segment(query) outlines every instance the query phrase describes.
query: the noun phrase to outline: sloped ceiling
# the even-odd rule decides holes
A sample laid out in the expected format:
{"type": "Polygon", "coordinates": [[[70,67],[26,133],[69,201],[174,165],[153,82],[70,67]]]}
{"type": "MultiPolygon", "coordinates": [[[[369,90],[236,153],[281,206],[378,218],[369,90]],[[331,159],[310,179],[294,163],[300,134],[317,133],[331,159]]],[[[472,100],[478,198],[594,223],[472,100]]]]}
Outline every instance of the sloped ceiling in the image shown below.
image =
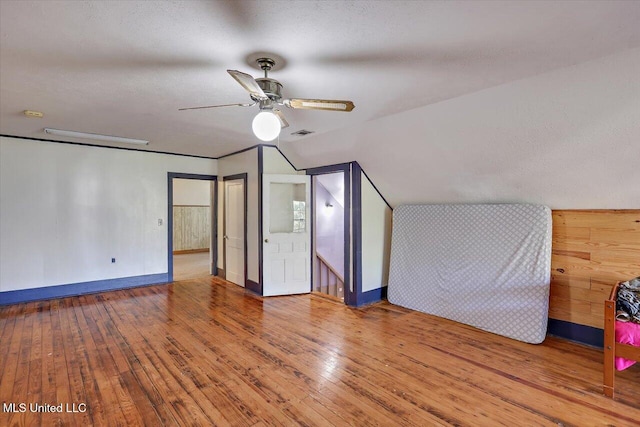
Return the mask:
{"type": "Polygon", "coordinates": [[[146,150],[216,157],[257,144],[249,125],[257,110],[236,108],[178,112],[180,107],[249,101],[245,92],[225,72],[234,68],[259,76],[248,59],[260,52],[272,52],[286,60],[270,75],[283,83],[285,97],[353,99],[357,108],[351,113],[285,110],[290,126],[277,143],[298,168],[357,160],[391,204],[426,202],[495,202],[514,201],[543,203],[555,208],[640,208],[640,168],[640,59],[640,2],[592,1],[445,2],[313,1],[94,2],[6,1],[0,1],[0,133],[35,138],[51,138],[43,133],[45,126],[151,140],[146,150]],[[45,112],[44,119],[30,119],[21,114],[26,108],[45,112]],[[314,130],[314,134],[301,138],[289,134],[300,129],[314,130]]]}

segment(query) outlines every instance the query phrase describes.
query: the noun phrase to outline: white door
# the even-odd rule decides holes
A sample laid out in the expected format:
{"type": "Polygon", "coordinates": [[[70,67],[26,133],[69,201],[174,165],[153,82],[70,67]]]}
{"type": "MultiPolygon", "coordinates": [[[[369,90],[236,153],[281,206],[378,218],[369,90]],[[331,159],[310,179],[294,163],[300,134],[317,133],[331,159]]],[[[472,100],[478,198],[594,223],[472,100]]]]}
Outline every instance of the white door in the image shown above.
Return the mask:
{"type": "Polygon", "coordinates": [[[225,272],[227,280],[244,287],[245,286],[244,267],[245,260],[244,259],[244,226],[245,218],[244,195],[244,180],[234,180],[230,181],[225,181],[225,231],[224,237],[225,251],[225,272]]]}
{"type": "Polygon", "coordinates": [[[305,175],[272,175],[264,174],[263,180],[263,295],[268,296],[307,293],[310,291],[310,177],[305,175]]]}

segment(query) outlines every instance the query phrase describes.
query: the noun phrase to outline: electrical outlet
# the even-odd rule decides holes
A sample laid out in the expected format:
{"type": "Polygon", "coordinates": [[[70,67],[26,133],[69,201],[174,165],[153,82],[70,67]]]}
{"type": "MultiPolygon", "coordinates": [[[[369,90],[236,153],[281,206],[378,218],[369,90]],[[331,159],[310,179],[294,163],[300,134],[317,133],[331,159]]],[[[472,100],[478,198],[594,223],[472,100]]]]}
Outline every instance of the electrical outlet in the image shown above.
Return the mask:
{"type": "Polygon", "coordinates": [[[163,224],[163,219],[159,218],[161,219],[158,219],[158,226],[162,226],[163,224]]]}
{"type": "Polygon", "coordinates": [[[115,263],[116,261],[116,259],[115,258],[111,258],[111,263],[115,263]]]}

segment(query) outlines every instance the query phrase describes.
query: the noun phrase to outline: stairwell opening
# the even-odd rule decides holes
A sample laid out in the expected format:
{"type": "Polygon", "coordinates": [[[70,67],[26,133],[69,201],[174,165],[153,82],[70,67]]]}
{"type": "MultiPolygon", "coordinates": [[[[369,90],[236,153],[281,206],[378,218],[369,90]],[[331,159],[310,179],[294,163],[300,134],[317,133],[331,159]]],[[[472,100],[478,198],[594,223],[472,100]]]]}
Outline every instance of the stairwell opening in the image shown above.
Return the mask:
{"type": "Polygon", "coordinates": [[[313,268],[313,292],[329,297],[344,301],[345,289],[345,271],[345,228],[344,217],[345,204],[344,171],[312,176],[314,193],[313,198],[314,207],[313,268]]]}

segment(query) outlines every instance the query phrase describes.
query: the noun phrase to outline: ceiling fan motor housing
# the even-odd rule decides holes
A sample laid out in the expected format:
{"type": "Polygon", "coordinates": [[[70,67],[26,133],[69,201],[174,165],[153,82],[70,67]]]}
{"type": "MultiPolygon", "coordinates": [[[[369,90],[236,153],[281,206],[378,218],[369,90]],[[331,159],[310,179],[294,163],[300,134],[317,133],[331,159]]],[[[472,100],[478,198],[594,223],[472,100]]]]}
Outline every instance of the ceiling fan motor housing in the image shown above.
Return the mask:
{"type": "Polygon", "coordinates": [[[272,101],[276,102],[280,102],[282,97],[281,92],[282,86],[277,80],[269,78],[257,78],[255,80],[263,91],[272,101]]]}

